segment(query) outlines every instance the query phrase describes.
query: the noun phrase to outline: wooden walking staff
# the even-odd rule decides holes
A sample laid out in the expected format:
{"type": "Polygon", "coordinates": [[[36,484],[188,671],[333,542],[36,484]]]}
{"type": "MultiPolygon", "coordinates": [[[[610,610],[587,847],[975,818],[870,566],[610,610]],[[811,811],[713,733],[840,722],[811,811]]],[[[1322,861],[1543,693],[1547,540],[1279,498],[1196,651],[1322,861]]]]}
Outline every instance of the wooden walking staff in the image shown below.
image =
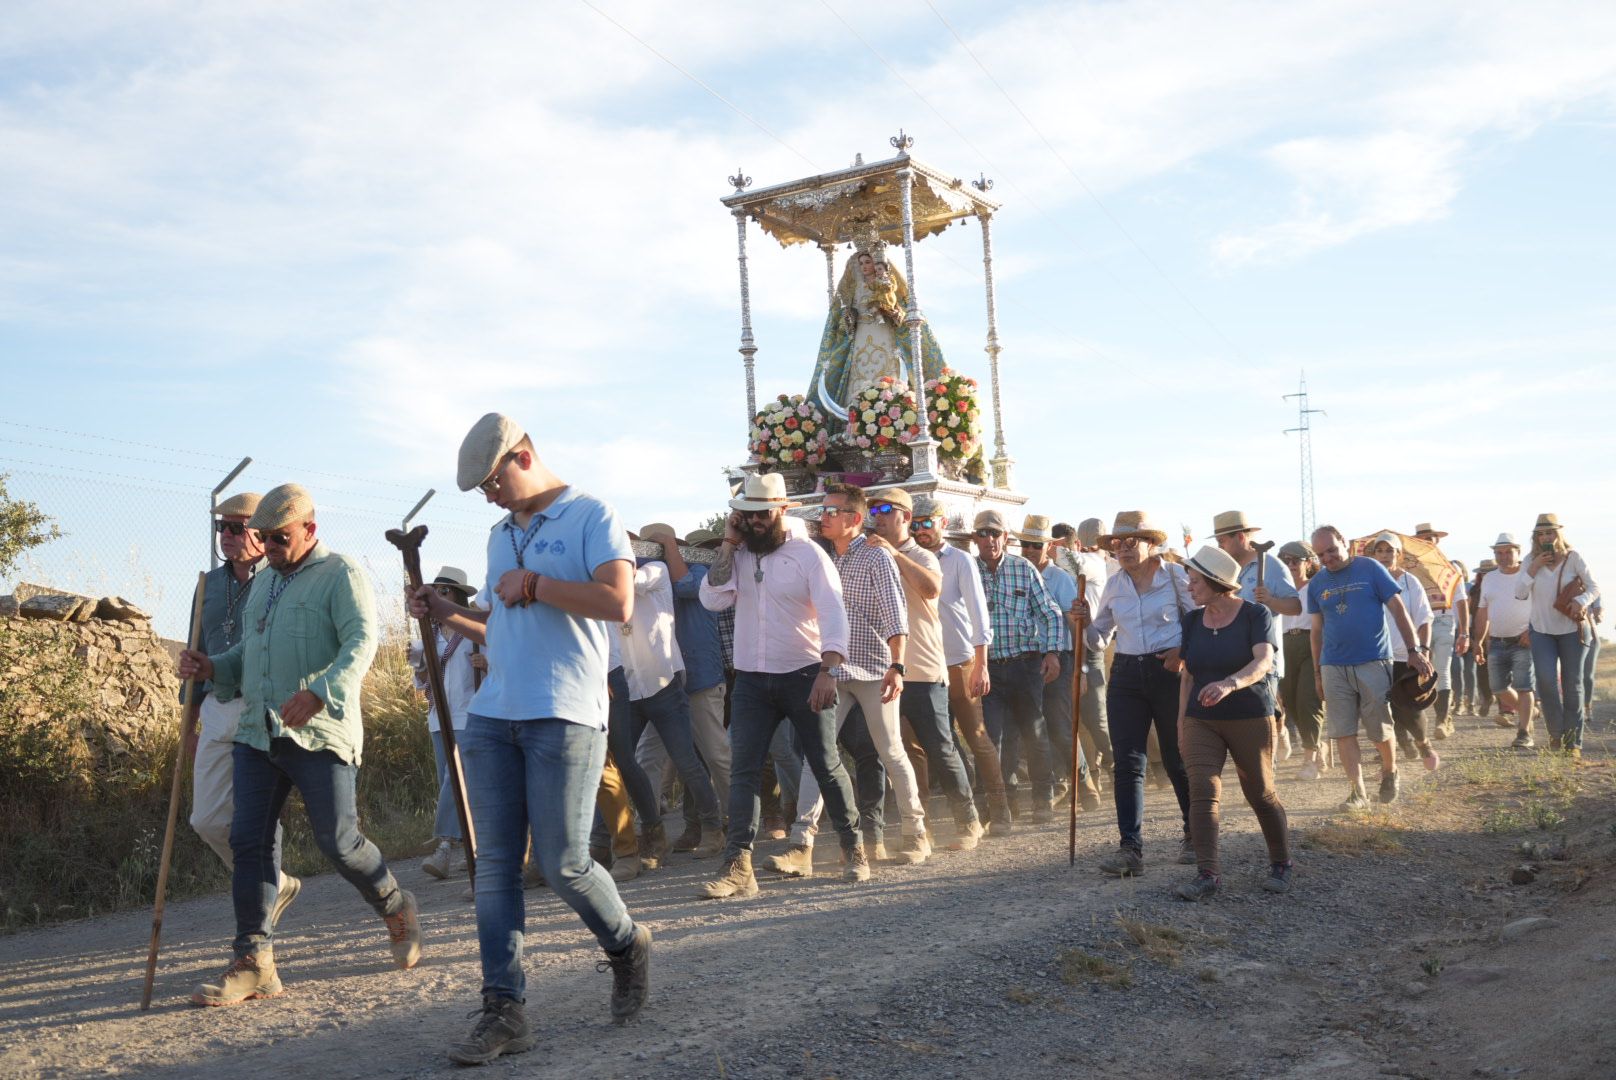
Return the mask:
{"type": "MultiPolygon", "coordinates": [[[[475,880],[475,837],[467,799],[462,764],[447,702],[441,659],[436,646],[436,636],[431,618],[428,614],[418,620],[423,649],[429,692],[439,711],[439,723],[447,769],[463,839],[468,878],[475,880]]],[[[420,546],[428,531],[426,525],[420,525],[406,533],[397,529],[386,530],[386,539],[401,550],[409,586],[412,593],[421,587],[423,582],[420,559],[420,546]]]]}
{"type": "MultiPolygon", "coordinates": [[[[171,790],[156,886],[151,937],[141,1000],[141,1010],[150,1010],[165,902],[166,884],[170,869],[186,754],[193,727],[195,713],[192,706],[195,689],[195,677],[185,680],[182,693],[182,724],[171,784],[171,790]]],[[[188,647],[202,649],[201,628],[206,572],[199,572],[195,591],[188,647]]]]}
{"type": "MultiPolygon", "coordinates": [[[[1074,660],[1072,725],[1071,734],[1072,744],[1070,770],[1072,781],[1070,804],[1069,845],[1069,866],[1075,866],[1075,858],[1079,788],[1080,724],[1082,690],[1082,678],[1085,660],[1085,643],[1084,639],[1085,619],[1079,616],[1074,627],[1074,660]]],[[[1080,573],[1077,578],[1078,599],[1086,603],[1086,576],[1080,573]]]]}

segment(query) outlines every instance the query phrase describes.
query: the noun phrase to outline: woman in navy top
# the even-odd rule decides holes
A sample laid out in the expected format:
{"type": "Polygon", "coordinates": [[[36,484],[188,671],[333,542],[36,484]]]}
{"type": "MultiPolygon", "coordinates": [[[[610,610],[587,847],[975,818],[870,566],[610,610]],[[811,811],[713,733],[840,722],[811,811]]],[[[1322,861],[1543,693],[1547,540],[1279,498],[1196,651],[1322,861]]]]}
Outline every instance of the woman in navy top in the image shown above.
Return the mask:
{"type": "Polygon", "coordinates": [[[1271,684],[1267,677],[1273,663],[1272,616],[1266,607],[1237,597],[1239,564],[1215,545],[1203,546],[1187,564],[1190,594],[1200,608],[1183,615],[1179,709],[1179,741],[1189,779],[1191,837],[1198,867],[1198,878],[1176,890],[1186,900],[1210,898],[1220,884],[1218,841],[1221,777],[1226,760],[1232,756],[1244,795],[1257,815],[1270,853],[1270,874],[1263,887],[1273,892],[1288,891],[1291,868],[1286,815],[1274,789],[1273,754],[1276,732],[1271,684]]]}

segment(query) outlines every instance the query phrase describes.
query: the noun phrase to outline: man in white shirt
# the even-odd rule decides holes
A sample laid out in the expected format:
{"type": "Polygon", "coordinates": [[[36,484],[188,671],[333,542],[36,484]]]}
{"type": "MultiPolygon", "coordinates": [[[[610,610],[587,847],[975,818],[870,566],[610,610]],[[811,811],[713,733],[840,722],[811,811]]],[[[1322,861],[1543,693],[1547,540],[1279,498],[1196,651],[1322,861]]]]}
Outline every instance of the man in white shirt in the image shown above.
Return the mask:
{"type": "Polygon", "coordinates": [[[740,497],[733,499],[717,561],[701,584],[700,600],[710,611],[735,610],[734,664],[736,677],[732,699],[730,735],[732,755],[729,829],[723,874],[702,886],[698,895],[713,899],[757,894],[751,854],[760,818],[759,779],[772,737],[782,720],[792,723],[807,765],[814,775],[842,845],[849,880],[867,881],[871,870],[859,830],[852,787],[836,748],[836,670],[843,662],[848,650],[848,624],[838,575],[825,552],[812,540],[787,534],[783,518],[790,504],[779,473],[749,476],[740,497]]]}
{"type": "MultiPolygon", "coordinates": [[[[1431,659],[1438,675],[1435,709],[1437,724],[1431,735],[1437,739],[1445,739],[1454,731],[1450,716],[1452,692],[1452,660],[1455,655],[1463,656],[1470,648],[1469,610],[1465,600],[1465,583],[1462,577],[1452,597],[1428,593],[1433,614],[1431,648],[1431,659]]],[[[1415,536],[1434,545],[1449,533],[1436,530],[1430,522],[1416,525],[1415,536]]]]}
{"type": "Polygon", "coordinates": [[[1532,731],[1534,672],[1529,635],[1530,599],[1517,599],[1516,584],[1521,571],[1520,546],[1511,533],[1500,533],[1493,547],[1496,567],[1481,578],[1475,630],[1476,641],[1484,644],[1486,651],[1485,673],[1500,709],[1499,720],[1508,727],[1507,712],[1514,711],[1517,731],[1511,746],[1518,749],[1535,749],[1532,731]]]}
{"type": "MultiPolygon", "coordinates": [[[[1403,604],[1414,627],[1418,650],[1429,662],[1432,613],[1424,584],[1399,566],[1403,552],[1401,538],[1395,533],[1381,532],[1371,546],[1370,554],[1387,569],[1400,589],[1403,604]]],[[[1423,711],[1403,704],[1395,693],[1389,700],[1396,733],[1404,759],[1420,757],[1427,769],[1434,772],[1440,766],[1440,758],[1428,740],[1423,711]]],[[[1393,687],[1409,666],[1408,649],[1400,635],[1392,632],[1392,616],[1388,613],[1385,617],[1393,652],[1393,687]]]]}

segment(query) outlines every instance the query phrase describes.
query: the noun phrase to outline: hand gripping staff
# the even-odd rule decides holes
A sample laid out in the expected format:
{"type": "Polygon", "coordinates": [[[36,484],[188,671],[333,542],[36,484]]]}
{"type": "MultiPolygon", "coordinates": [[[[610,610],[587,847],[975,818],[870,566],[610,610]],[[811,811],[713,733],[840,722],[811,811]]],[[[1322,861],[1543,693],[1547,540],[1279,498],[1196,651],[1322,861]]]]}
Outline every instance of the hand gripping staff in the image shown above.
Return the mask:
{"type": "MultiPolygon", "coordinates": [[[[468,877],[475,880],[476,842],[467,799],[461,759],[447,703],[441,660],[436,647],[436,636],[430,615],[418,619],[428,682],[433,702],[438,703],[439,719],[448,773],[463,838],[468,877]]],[[[397,529],[386,530],[386,539],[401,550],[408,582],[412,593],[423,585],[420,557],[420,546],[428,531],[426,525],[418,525],[407,533],[397,529]]]]}
{"type": "MultiPolygon", "coordinates": [[[[1075,858],[1079,788],[1080,721],[1082,690],[1082,681],[1085,659],[1085,646],[1084,633],[1087,619],[1079,618],[1074,627],[1074,668],[1072,697],[1073,703],[1071,721],[1071,754],[1070,771],[1071,781],[1069,831],[1069,866],[1075,866],[1075,858]]],[[[1080,573],[1077,578],[1078,597],[1086,603],[1086,576],[1080,573]]]]}

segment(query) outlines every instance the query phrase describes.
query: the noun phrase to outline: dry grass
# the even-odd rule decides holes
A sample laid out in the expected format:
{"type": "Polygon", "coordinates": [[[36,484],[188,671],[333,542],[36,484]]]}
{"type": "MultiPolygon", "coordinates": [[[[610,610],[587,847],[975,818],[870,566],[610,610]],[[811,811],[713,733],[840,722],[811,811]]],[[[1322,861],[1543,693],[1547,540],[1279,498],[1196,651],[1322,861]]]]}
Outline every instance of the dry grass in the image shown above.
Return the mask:
{"type": "Polygon", "coordinates": [[[1119,916],[1116,923],[1147,958],[1176,968],[1181,962],[1188,943],[1185,933],[1171,926],[1151,923],[1125,916],[1119,916]]]}
{"type": "Polygon", "coordinates": [[[1092,981],[1096,981],[1116,989],[1127,989],[1132,987],[1132,976],[1128,970],[1101,957],[1078,949],[1065,949],[1058,955],[1061,980],[1068,985],[1081,985],[1092,981]]]}
{"type": "Polygon", "coordinates": [[[1327,820],[1306,832],[1301,841],[1304,848],[1351,856],[1401,853],[1406,849],[1399,835],[1408,829],[1384,812],[1371,814],[1344,820],[1327,820]]]}

